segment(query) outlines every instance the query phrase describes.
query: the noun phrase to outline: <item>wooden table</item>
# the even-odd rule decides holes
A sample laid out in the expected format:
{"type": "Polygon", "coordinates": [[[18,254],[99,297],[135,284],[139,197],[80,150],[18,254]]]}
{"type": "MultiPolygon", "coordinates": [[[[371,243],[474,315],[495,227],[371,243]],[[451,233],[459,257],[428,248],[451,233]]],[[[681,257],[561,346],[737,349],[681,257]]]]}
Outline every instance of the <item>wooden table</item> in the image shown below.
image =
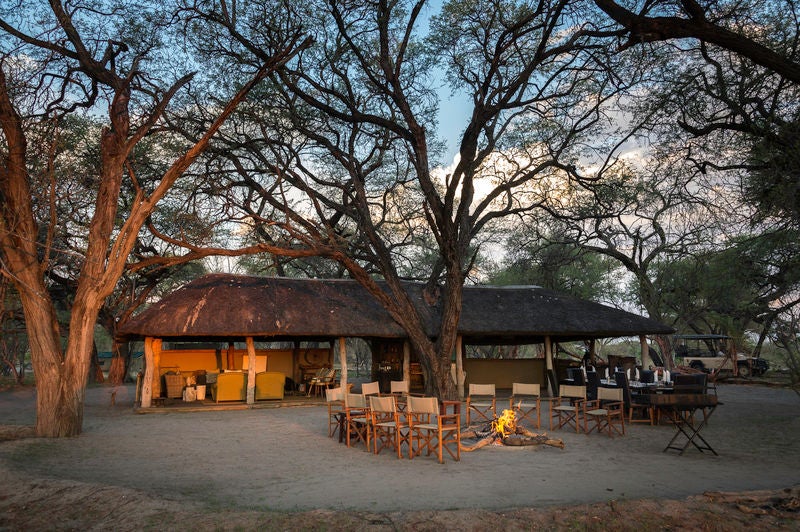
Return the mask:
{"type": "Polygon", "coordinates": [[[655,394],[650,397],[651,405],[666,413],[675,424],[676,432],[663,451],[676,450],[682,455],[691,444],[701,452],[710,451],[715,455],[719,455],[703,437],[700,433],[715,410],[719,403],[716,395],[700,394],[655,394]],[[696,414],[699,410],[703,411],[702,421],[698,423],[696,414]],[[682,435],[686,440],[681,447],[679,440],[682,435]]]}

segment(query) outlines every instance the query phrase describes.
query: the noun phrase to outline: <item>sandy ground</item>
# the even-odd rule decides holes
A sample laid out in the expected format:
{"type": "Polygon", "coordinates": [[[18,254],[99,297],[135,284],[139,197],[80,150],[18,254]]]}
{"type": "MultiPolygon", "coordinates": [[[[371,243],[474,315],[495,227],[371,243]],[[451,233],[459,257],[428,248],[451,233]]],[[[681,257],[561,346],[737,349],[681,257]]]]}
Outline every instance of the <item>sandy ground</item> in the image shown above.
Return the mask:
{"type": "MultiPolygon", "coordinates": [[[[432,457],[399,460],[388,451],[376,456],[359,448],[348,448],[327,436],[327,409],[323,406],[195,412],[133,413],[132,386],[117,389],[115,406],[110,404],[111,386],[88,389],[83,435],[67,439],[12,439],[0,443],[0,529],[230,529],[457,529],[488,530],[499,526],[506,529],[555,528],[626,528],[632,524],[657,529],[690,526],[727,530],[766,527],[800,529],[798,509],[800,472],[800,398],[790,390],[754,386],[718,385],[720,405],[703,434],[720,455],[716,457],[691,449],[682,456],[661,452],[675,430],[670,426],[628,425],[628,434],[620,439],[555,430],[551,435],[566,442],[563,450],[552,447],[486,447],[441,465],[432,457]],[[770,490],[766,493],[731,495],[717,493],[770,490]]],[[[0,392],[0,425],[30,425],[35,420],[34,390],[17,388],[0,392]]]]}

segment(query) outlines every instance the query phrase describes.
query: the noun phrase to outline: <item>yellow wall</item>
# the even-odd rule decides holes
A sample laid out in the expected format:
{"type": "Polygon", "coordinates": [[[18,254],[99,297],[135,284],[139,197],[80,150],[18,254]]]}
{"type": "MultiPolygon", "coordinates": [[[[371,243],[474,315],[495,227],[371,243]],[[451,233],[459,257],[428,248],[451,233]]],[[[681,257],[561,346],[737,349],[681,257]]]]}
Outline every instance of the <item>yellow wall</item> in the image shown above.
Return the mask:
{"type": "MultiPolygon", "coordinates": [[[[204,370],[210,373],[217,373],[224,369],[231,369],[244,370],[248,369],[248,358],[247,351],[242,349],[235,349],[233,359],[234,363],[232,368],[227,366],[227,350],[223,349],[218,353],[212,349],[197,349],[193,350],[161,350],[159,376],[168,371],[179,371],[187,376],[199,370],[204,370]]],[[[281,372],[286,376],[296,380],[301,377],[296,374],[294,355],[292,349],[268,349],[266,350],[256,350],[256,372],[270,371],[281,372]]],[[[330,348],[308,348],[298,350],[298,366],[312,364],[322,366],[332,366],[333,360],[330,348]]]]}
{"type": "MultiPolygon", "coordinates": [[[[205,370],[208,372],[219,372],[219,363],[214,349],[199,349],[197,350],[167,350],[161,351],[160,362],[160,367],[162,371],[167,370],[172,370],[177,367],[181,372],[191,372],[199,370],[205,370]]],[[[225,353],[221,353],[223,367],[225,363],[225,353]]]]}
{"type": "Polygon", "coordinates": [[[465,388],[469,383],[482,384],[494,384],[499,389],[511,389],[513,382],[546,384],[545,359],[475,359],[465,358],[462,363],[466,373],[465,388]]]}

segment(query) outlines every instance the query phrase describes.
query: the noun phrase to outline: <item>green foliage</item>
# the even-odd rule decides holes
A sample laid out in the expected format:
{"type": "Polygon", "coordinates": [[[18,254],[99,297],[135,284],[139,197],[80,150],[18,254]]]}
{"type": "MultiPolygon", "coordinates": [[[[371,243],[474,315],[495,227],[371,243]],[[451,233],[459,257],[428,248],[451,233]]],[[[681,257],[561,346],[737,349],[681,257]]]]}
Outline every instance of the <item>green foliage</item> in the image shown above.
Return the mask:
{"type": "Polygon", "coordinates": [[[490,276],[488,283],[498,285],[536,285],[570,294],[584,299],[609,301],[615,299],[614,273],[615,267],[613,260],[600,254],[582,251],[578,248],[567,244],[549,243],[543,240],[525,243],[526,237],[521,234],[510,239],[509,246],[510,250],[500,269],[490,276]]]}

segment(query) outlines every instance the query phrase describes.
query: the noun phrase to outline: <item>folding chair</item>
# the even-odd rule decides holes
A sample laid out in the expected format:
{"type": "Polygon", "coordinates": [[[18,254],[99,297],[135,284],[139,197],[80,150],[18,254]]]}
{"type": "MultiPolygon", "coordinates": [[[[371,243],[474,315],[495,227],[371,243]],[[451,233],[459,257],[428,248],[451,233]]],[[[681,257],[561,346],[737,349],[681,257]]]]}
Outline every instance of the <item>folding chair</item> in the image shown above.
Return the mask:
{"type": "Polygon", "coordinates": [[[467,412],[466,421],[468,426],[471,425],[471,414],[473,411],[477,414],[478,418],[490,422],[494,420],[496,416],[496,409],[495,384],[471,384],[469,386],[469,392],[466,400],[467,412]]]}
{"type": "Polygon", "coordinates": [[[440,413],[438,400],[434,397],[419,397],[409,396],[408,400],[407,411],[410,432],[409,439],[409,458],[420,455],[423,450],[427,450],[427,455],[431,454],[435,447],[439,463],[443,463],[443,450],[447,451],[454,460],[460,461],[460,415],[456,413],[450,414],[440,413]]]}
{"type": "Polygon", "coordinates": [[[395,450],[398,458],[402,458],[401,446],[403,442],[409,443],[409,432],[407,423],[401,422],[400,415],[396,407],[395,396],[380,397],[376,396],[369,396],[373,446],[375,454],[379,454],[382,449],[388,447],[395,450]]]}
{"type": "Polygon", "coordinates": [[[346,445],[351,448],[351,441],[354,437],[357,442],[363,442],[368,452],[370,449],[371,436],[370,425],[370,415],[365,396],[361,394],[356,394],[348,393],[346,396],[346,405],[345,409],[346,421],[346,445]]]}
{"type": "Polygon", "coordinates": [[[326,401],[328,409],[329,421],[329,437],[333,437],[336,431],[341,426],[340,415],[344,413],[345,409],[344,397],[342,388],[330,388],[325,390],[326,396],[326,401]]]}
{"type": "Polygon", "coordinates": [[[565,426],[575,426],[576,432],[580,432],[580,414],[586,399],[586,386],[564,385],[559,385],[560,395],[551,399],[550,426],[550,430],[553,430],[554,419],[557,421],[557,428],[561,428],[565,426]]]}
{"type": "Polygon", "coordinates": [[[598,433],[607,432],[611,438],[615,432],[621,436],[625,436],[625,417],[622,388],[599,388],[597,400],[585,402],[584,421],[584,429],[586,434],[588,434],[597,429],[598,433]],[[593,421],[593,425],[589,428],[589,421],[593,421]]]}
{"type": "Polygon", "coordinates": [[[540,411],[541,411],[540,384],[512,383],[512,394],[509,401],[511,409],[514,411],[517,425],[527,419],[531,424],[535,423],[536,429],[540,428],[540,411]]]}

